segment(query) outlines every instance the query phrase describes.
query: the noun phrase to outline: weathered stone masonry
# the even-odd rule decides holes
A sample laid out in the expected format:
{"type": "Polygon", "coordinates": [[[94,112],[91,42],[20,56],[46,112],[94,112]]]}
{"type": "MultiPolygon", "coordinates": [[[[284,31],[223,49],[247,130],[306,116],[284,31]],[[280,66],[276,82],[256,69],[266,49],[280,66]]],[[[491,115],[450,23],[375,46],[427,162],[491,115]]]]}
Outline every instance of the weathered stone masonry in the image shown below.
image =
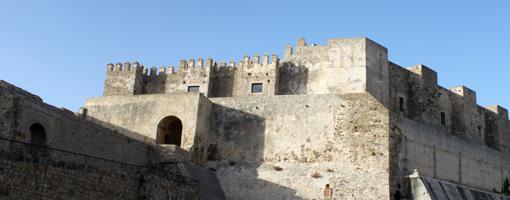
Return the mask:
{"type": "MultiPolygon", "coordinates": [[[[276,56],[246,56],[238,62],[216,62],[212,59],[180,61],[178,70],[172,67],[147,70],[140,63],[108,65],[105,87],[105,97],[91,99],[86,105],[93,117],[129,129],[134,129],[142,135],[153,137],[155,133],[152,127],[163,117],[162,113],[174,116],[181,116],[193,124],[197,122],[202,127],[208,127],[192,146],[186,138],[183,148],[198,157],[207,160],[206,165],[217,170],[221,184],[230,199],[319,198],[321,189],[327,182],[336,188],[335,197],[343,199],[386,199],[401,191],[399,180],[417,168],[423,175],[485,190],[499,189],[507,173],[504,167],[495,170],[480,163],[476,149],[489,149],[483,159],[494,166],[504,166],[510,142],[507,110],[499,106],[483,107],[476,104],[476,93],[464,86],[446,89],[437,84],[437,73],[424,65],[417,65],[406,69],[388,60],[388,49],[366,38],[330,39],[326,45],[309,45],[301,38],[294,47],[288,44],[281,60],[276,56]],[[195,113],[196,103],[182,100],[191,97],[195,91],[208,98],[199,99],[199,104],[208,105],[201,115],[209,118],[190,117],[187,107],[194,105],[190,112],[195,113]],[[148,127],[145,123],[127,123],[138,116],[137,112],[153,101],[166,103],[154,104],[145,118],[150,118],[148,127]],[[370,188],[371,193],[365,192],[362,183],[367,180],[378,180],[377,188],[370,188]],[[373,110],[364,110],[367,105],[372,105],[372,99],[380,105],[381,113],[368,115],[373,110]],[[136,74],[117,82],[120,73],[132,73],[133,66],[137,67],[136,74]],[[488,177],[484,182],[476,182],[481,176],[488,177]],[[369,96],[350,96],[353,92],[369,96]],[[457,168],[445,168],[456,163],[457,168]],[[315,179],[310,174],[322,174],[315,179]],[[428,154],[429,147],[435,150],[428,154]],[[344,173],[355,174],[356,178],[344,173]],[[355,137],[360,134],[359,143],[355,137]],[[417,134],[429,135],[423,138],[417,134]],[[431,136],[438,139],[424,139],[431,136]],[[372,137],[380,139],[372,141],[372,137]]],[[[183,137],[193,137],[194,127],[190,127],[183,131],[183,137]]]]}
{"type": "Polygon", "coordinates": [[[0,199],[166,199],[170,198],[179,199],[199,199],[198,184],[187,184],[179,180],[178,176],[173,176],[177,171],[163,175],[151,168],[152,164],[174,160],[173,158],[157,158],[157,153],[168,149],[162,150],[101,126],[90,121],[85,120],[83,114],[77,114],[45,104],[40,98],[5,82],[0,81],[0,113],[5,120],[0,120],[0,183],[0,199]],[[37,125],[43,128],[44,140],[36,143],[33,127],[37,125]]]}
{"type": "MultiPolygon", "coordinates": [[[[246,56],[239,61],[217,62],[210,58],[182,60],[177,67],[145,68],[141,63],[107,64],[104,96],[89,99],[77,115],[45,104],[37,97],[4,83],[0,91],[0,136],[29,143],[42,142],[48,146],[98,157],[139,165],[154,166],[177,161],[181,163],[175,172],[183,174],[198,181],[198,187],[180,186],[177,178],[147,171],[127,172],[130,176],[118,178],[111,182],[122,182],[119,192],[134,186],[123,178],[134,176],[139,177],[137,199],[163,199],[173,197],[215,199],[323,199],[323,190],[327,183],[333,190],[333,199],[474,199],[507,198],[495,193],[503,191],[503,182],[510,177],[510,124],[507,110],[500,106],[483,107],[477,104],[476,92],[464,86],[447,89],[438,84],[438,73],[422,64],[404,68],[388,60],[388,49],[367,38],[329,39],[325,45],[307,44],[304,39],[299,39],[296,46],[286,45],[282,59],[276,55],[246,56]],[[41,127],[47,128],[47,138],[38,136],[41,127]]],[[[93,162],[88,164],[96,169],[90,175],[96,177],[105,166],[93,162]]],[[[53,158],[70,163],[78,161],[49,154],[53,158]]],[[[35,167],[55,167],[30,164],[35,167]]],[[[9,152],[8,146],[1,146],[9,152]]]]}

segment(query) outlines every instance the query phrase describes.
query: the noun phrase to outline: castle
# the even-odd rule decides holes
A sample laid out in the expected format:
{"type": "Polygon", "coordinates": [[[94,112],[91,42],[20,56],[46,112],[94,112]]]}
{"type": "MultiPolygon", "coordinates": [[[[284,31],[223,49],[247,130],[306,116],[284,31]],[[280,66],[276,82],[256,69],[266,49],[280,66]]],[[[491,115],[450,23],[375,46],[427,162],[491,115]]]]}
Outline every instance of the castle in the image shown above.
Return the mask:
{"type": "Polygon", "coordinates": [[[500,106],[483,107],[477,104],[475,91],[463,86],[446,89],[438,85],[436,72],[423,65],[404,68],[388,60],[388,49],[367,38],[330,39],[326,45],[306,44],[305,39],[299,39],[296,46],[286,46],[282,60],[277,55],[245,56],[241,61],[217,62],[211,59],[182,60],[177,67],[146,68],[138,62],[107,64],[103,96],[89,99],[80,111],[75,113],[46,104],[38,97],[5,82],[0,82],[0,124],[1,174],[0,199],[61,199],[466,199],[508,199],[508,179],[510,175],[510,123],[507,110],[500,106]]]}

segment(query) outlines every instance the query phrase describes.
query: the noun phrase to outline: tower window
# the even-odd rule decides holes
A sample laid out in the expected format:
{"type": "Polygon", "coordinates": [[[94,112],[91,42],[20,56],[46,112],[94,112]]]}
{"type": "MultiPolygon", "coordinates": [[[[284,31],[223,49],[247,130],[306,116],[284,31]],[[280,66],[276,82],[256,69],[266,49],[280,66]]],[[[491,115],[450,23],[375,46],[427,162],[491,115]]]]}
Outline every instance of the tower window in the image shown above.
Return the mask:
{"type": "Polygon", "coordinates": [[[481,126],[477,126],[477,130],[479,135],[483,142],[485,139],[485,135],[483,131],[483,127],[481,126]]]}
{"type": "Polygon", "coordinates": [[[404,97],[399,97],[399,109],[401,112],[405,112],[405,101],[404,97]]]}
{"type": "Polygon", "coordinates": [[[199,92],[199,88],[201,87],[197,86],[188,86],[188,92],[199,92]]]}
{"type": "Polygon", "coordinates": [[[263,89],[263,84],[261,83],[252,83],[251,89],[251,93],[262,93],[263,89]]]}
{"type": "Polygon", "coordinates": [[[446,116],[445,112],[441,112],[441,123],[443,127],[446,127],[446,116]]]}

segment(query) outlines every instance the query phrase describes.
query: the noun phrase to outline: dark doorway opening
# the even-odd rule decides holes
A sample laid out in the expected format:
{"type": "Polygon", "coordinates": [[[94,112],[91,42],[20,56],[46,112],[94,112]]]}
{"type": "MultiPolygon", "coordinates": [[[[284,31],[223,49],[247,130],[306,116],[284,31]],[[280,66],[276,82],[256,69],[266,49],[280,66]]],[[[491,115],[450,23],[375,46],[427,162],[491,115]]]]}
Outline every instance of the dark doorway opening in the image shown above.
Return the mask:
{"type": "Polygon", "coordinates": [[[401,112],[405,112],[405,99],[403,97],[399,97],[399,109],[401,112]]]}
{"type": "Polygon", "coordinates": [[[180,119],[174,116],[169,116],[164,118],[160,121],[158,125],[158,129],[156,141],[159,144],[171,144],[179,146],[181,146],[182,132],[182,123],[180,119]]]}
{"type": "Polygon", "coordinates": [[[41,157],[45,157],[48,156],[48,149],[46,148],[47,142],[47,137],[45,128],[39,123],[33,123],[29,128],[30,132],[30,136],[29,141],[30,145],[28,151],[28,152],[34,160],[38,160],[40,156],[41,157]]]}

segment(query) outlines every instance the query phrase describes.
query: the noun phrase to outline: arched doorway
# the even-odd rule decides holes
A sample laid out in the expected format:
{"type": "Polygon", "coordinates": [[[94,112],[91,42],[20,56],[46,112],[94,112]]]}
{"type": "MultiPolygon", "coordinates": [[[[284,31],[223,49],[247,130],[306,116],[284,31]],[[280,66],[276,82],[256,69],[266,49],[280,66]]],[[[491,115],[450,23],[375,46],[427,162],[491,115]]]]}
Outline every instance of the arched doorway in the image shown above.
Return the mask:
{"type": "Polygon", "coordinates": [[[39,123],[34,123],[29,127],[30,135],[29,141],[30,145],[29,149],[28,150],[29,154],[36,160],[40,157],[46,157],[48,154],[47,148],[44,147],[47,145],[47,137],[45,128],[39,123]]]}
{"type": "Polygon", "coordinates": [[[179,146],[181,146],[182,132],[182,123],[180,119],[174,116],[169,116],[164,118],[159,122],[158,126],[156,142],[159,144],[171,144],[179,146]]]}

